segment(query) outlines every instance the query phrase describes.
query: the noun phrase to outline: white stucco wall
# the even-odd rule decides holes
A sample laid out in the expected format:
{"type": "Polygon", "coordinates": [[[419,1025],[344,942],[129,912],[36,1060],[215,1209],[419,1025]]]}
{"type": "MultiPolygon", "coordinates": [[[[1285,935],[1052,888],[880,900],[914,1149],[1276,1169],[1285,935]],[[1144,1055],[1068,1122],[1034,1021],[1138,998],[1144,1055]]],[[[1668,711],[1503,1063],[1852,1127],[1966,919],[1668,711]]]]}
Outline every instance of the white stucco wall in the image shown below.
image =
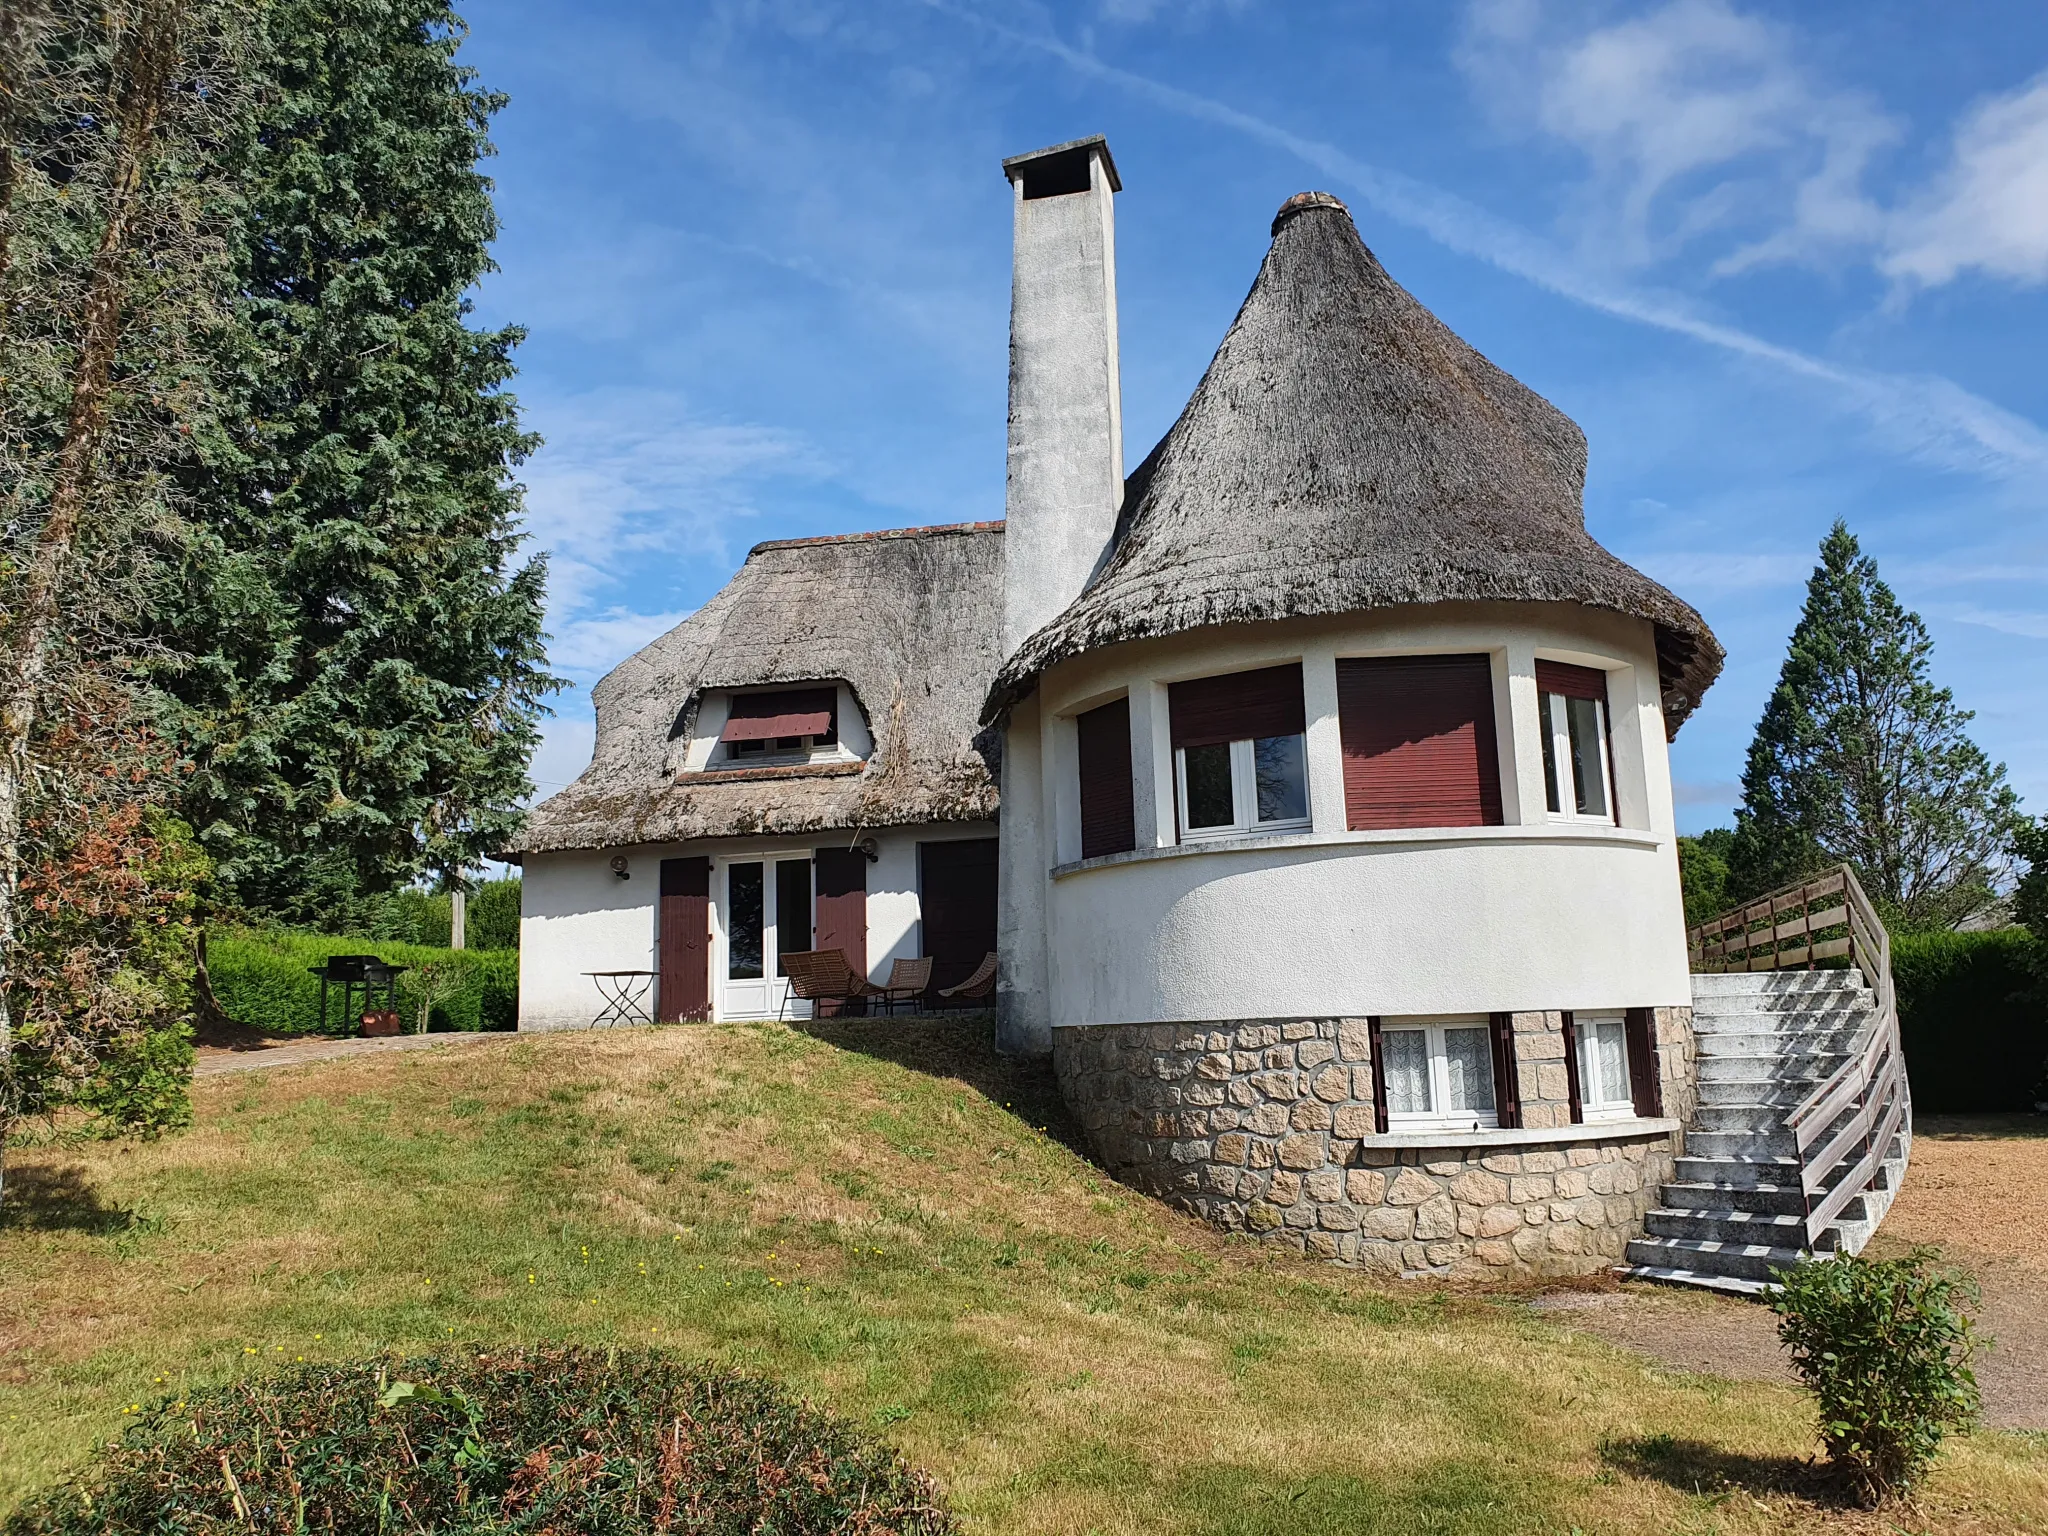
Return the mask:
{"type": "Polygon", "coordinates": [[[1303,1015],[1420,1015],[1537,1009],[1683,1005],[1690,999],[1668,766],[1650,625],[1568,605],[1471,604],[1245,627],[1122,646],[1064,663],[1042,681],[1032,733],[1043,778],[1035,804],[1046,827],[1046,1013],[1051,1026],[1303,1015]],[[1505,825],[1496,828],[1353,833],[1346,830],[1334,676],[1339,657],[1484,651],[1493,657],[1505,825]],[[1304,834],[1176,846],[1164,686],[1176,680],[1297,660],[1303,663],[1313,830],[1304,834]],[[1606,671],[1619,826],[1553,821],[1545,807],[1534,662],[1540,656],[1606,671]],[[1127,691],[1131,695],[1139,846],[1136,853],[1083,862],[1058,856],[1078,846],[1077,800],[1059,789],[1077,773],[1061,722],[1127,691]]]}
{"type": "MultiPolygon", "coordinates": [[[[804,856],[821,847],[850,846],[854,835],[841,832],[803,837],[745,838],[628,846],[587,852],[527,855],[522,883],[520,1029],[586,1028],[602,1006],[590,970],[658,970],[656,941],[660,862],[665,858],[707,856],[713,860],[710,960],[714,1019],[728,1016],[721,982],[727,968],[724,866],[736,861],[772,862],[804,856]],[[626,858],[629,878],[622,880],[609,867],[614,855],[626,858]]],[[[867,876],[868,968],[871,981],[885,980],[893,960],[922,953],[918,846],[921,842],[992,837],[994,823],[974,822],[866,830],[877,846],[867,876]]]]}

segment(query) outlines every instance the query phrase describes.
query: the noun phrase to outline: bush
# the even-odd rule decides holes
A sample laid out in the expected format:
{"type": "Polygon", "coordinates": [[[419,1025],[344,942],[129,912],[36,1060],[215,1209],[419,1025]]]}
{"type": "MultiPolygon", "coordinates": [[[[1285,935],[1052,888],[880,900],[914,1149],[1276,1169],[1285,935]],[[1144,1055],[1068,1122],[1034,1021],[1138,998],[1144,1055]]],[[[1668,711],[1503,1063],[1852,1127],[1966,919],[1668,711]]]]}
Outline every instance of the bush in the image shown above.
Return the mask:
{"type": "Polygon", "coordinates": [[[1980,1401],[1969,1362],[1976,1342],[1971,1321],[1956,1305],[1968,1282],[1930,1268],[1938,1254],[1921,1247],[1896,1260],[1874,1261],[1848,1256],[1809,1261],[1784,1272],[1769,1305],[1780,1315],[1779,1333],[1804,1384],[1817,1400],[1821,1436],[1830,1459],[1865,1499],[1874,1502],[1911,1489],[1931,1463],[1945,1434],[1975,1422],[1980,1401]]]}
{"type": "Polygon", "coordinates": [[[658,1532],[894,1533],[935,1536],[957,1529],[931,1483],[885,1446],[755,1378],[698,1370],[655,1352],[553,1348],[298,1367],[156,1405],[75,1481],[22,1508],[0,1528],[8,1536],[113,1536],[170,1531],[329,1532],[342,1536],[404,1530],[463,1536],[516,1532],[609,1536],[658,1532]]]}
{"type": "MultiPolygon", "coordinates": [[[[309,972],[335,954],[368,954],[416,969],[431,965],[458,978],[460,983],[437,1002],[430,1016],[431,1029],[464,1032],[517,1029],[519,957],[515,951],[456,951],[357,938],[284,932],[243,932],[214,935],[208,945],[209,973],[216,999],[230,1019],[280,1036],[320,1033],[320,980],[309,972]]],[[[339,1017],[338,1004],[330,1000],[326,1033],[353,1033],[356,1021],[339,1017]]],[[[401,1008],[410,1029],[413,1021],[402,994],[401,1008]]]]}
{"type": "Polygon", "coordinates": [[[480,883],[468,902],[466,940],[470,948],[516,950],[518,946],[523,886],[519,877],[480,883]]]}
{"type": "Polygon", "coordinates": [[[1944,932],[1896,936],[1891,949],[1901,1028],[1916,1110],[1923,1113],[2024,1112],[2031,1110],[2048,1053],[2048,1019],[2038,970],[2041,946],[2021,927],[1978,932],[1944,932]]]}

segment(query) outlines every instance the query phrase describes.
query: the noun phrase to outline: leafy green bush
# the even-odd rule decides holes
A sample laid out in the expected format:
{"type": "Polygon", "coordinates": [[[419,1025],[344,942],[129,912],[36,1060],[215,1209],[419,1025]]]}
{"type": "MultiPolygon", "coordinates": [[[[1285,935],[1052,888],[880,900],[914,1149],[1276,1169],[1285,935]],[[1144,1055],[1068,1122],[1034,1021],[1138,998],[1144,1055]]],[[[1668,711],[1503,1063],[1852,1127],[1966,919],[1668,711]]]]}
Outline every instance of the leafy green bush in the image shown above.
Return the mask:
{"type": "Polygon", "coordinates": [[[1977,932],[1944,932],[1895,936],[1893,943],[1893,969],[1904,1045],[1916,1109],[1923,1113],[2020,1112],[2030,1111],[2048,1052],[2048,1015],[2039,974],[2040,946],[2022,927],[1977,932]]]}
{"type": "Polygon", "coordinates": [[[1922,1247],[1898,1259],[1881,1262],[1847,1256],[1808,1261],[1780,1274],[1781,1284],[1769,1303],[1779,1315],[1779,1333],[1803,1382],[1817,1400],[1821,1437],[1830,1458],[1863,1497],[1874,1502],[1910,1489],[1931,1463],[1946,1433],[1974,1423],[1980,1403],[1970,1361],[1976,1342],[1972,1322],[1958,1307],[1968,1282],[1931,1268],[1938,1254],[1922,1247]]]}
{"type": "Polygon", "coordinates": [[[665,1532],[942,1536],[957,1529],[929,1478],[907,1467],[891,1449],[756,1378],[696,1369],[657,1352],[555,1347],[300,1367],[157,1404],[76,1480],[21,1509],[0,1528],[8,1536],[127,1536],[170,1531],[331,1532],[338,1536],[405,1531],[464,1536],[517,1532],[605,1536],[665,1532]]]}
{"type": "Polygon", "coordinates": [[[519,942],[519,930],[523,887],[520,877],[483,882],[470,897],[467,910],[467,945],[474,949],[517,949],[519,942]]]}
{"type": "MultiPolygon", "coordinates": [[[[349,937],[280,932],[241,932],[213,935],[208,946],[209,971],[215,996],[230,1019],[279,1035],[321,1033],[319,979],[310,972],[335,954],[376,954],[380,959],[415,968],[432,965],[459,977],[459,985],[434,1005],[430,1028],[449,1031],[508,1030],[517,1028],[518,954],[514,951],[455,951],[349,937]]],[[[338,996],[330,998],[326,1033],[354,1033],[355,1020],[340,1017],[338,996]]]]}

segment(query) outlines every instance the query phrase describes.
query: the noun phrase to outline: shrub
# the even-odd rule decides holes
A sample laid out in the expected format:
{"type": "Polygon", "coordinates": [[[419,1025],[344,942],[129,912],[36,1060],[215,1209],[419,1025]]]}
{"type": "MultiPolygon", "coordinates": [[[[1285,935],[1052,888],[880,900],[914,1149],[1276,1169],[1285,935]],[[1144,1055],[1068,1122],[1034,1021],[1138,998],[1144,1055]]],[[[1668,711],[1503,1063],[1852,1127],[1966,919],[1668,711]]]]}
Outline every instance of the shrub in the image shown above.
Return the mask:
{"type": "Polygon", "coordinates": [[[1895,936],[1893,943],[1893,967],[1902,1033],[1916,1109],[1922,1113],[2023,1112],[2030,1110],[2048,1051],[2048,1015],[2038,970],[2041,946],[2024,929],[2013,927],[1980,932],[1943,932],[1895,936]]]}
{"type": "Polygon", "coordinates": [[[470,898],[467,910],[467,944],[474,949],[518,949],[523,886],[520,877],[482,882],[470,898]]]}
{"type": "Polygon", "coordinates": [[[1807,1389],[1817,1398],[1821,1437],[1831,1460],[1864,1498],[1873,1502],[1910,1489],[1931,1463],[1945,1434],[1975,1422],[1980,1399],[1969,1362],[1976,1344],[1972,1323],[1958,1305],[1968,1282],[1930,1267],[1938,1254],[1920,1247],[1899,1259],[1877,1262],[1847,1255],[1802,1263],[1785,1272],[1770,1304],[1779,1315],[1779,1335],[1807,1389]]]}
{"type": "MultiPolygon", "coordinates": [[[[417,969],[431,964],[459,979],[457,985],[433,1007],[430,1028],[449,1031],[508,1030],[517,1028],[518,958],[516,951],[454,951],[357,938],[283,932],[241,932],[213,935],[208,946],[209,972],[215,996],[227,1016],[239,1022],[280,1035],[320,1033],[320,982],[310,971],[332,955],[362,953],[417,969]]],[[[342,1018],[332,1001],[326,1032],[352,1033],[355,1021],[342,1018]]]]}
{"type": "Polygon", "coordinates": [[[79,1477],[20,1510],[0,1528],[8,1536],[112,1536],[169,1531],[330,1532],[340,1536],[404,1530],[463,1536],[517,1532],[608,1536],[657,1532],[896,1533],[935,1536],[957,1529],[932,1484],[885,1446],[756,1378],[694,1368],[656,1352],[555,1347],[300,1367],[156,1404],[79,1477]]]}

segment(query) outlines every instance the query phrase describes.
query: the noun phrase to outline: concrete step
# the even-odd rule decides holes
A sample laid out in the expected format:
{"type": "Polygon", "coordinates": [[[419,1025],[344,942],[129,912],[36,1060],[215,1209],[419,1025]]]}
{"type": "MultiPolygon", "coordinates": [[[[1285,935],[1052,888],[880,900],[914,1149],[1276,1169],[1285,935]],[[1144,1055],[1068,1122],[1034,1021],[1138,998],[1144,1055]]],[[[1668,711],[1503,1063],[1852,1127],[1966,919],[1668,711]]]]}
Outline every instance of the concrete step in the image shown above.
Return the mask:
{"type": "Polygon", "coordinates": [[[1696,1108],[1688,1132],[1772,1133],[1783,1130],[1791,1105],[1774,1103],[1757,1104],[1738,1102],[1710,1104],[1703,1102],[1696,1108]]]}
{"type": "Polygon", "coordinates": [[[1800,1029],[1752,1029],[1748,1022],[1766,1017],[1759,1015],[1745,1015],[1740,1026],[1696,1030],[1696,1041],[1700,1056],[1775,1054],[1802,1056],[1829,1052],[1852,1053],[1866,1037],[1868,1025],[1864,1018],[1800,1029]]]}
{"type": "Polygon", "coordinates": [[[1764,1158],[1791,1157],[1797,1152],[1796,1143],[1791,1131],[1755,1132],[1689,1131],[1685,1138],[1686,1152],[1700,1157],[1719,1158],[1764,1158]]]}
{"type": "Polygon", "coordinates": [[[1699,1084],[1746,1082],[1769,1083],[1820,1082],[1826,1080],[1849,1057],[1844,1053],[1817,1053],[1811,1056],[1743,1055],[1701,1056],[1696,1063],[1699,1084]]]}
{"type": "Polygon", "coordinates": [[[1777,1287],[1769,1284],[1700,1271],[1645,1264],[1617,1266],[1614,1272],[1624,1278],[1713,1290],[1749,1297],[1762,1296],[1777,1287]]]}
{"type": "Polygon", "coordinates": [[[1797,1264],[1803,1258],[1800,1249],[1794,1247],[1661,1237],[1645,1237],[1629,1242],[1624,1256],[1634,1265],[1682,1269],[1763,1283],[1773,1283],[1777,1271],[1797,1264]]]}
{"type": "Polygon", "coordinates": [[[1696,1149],[1688,1136],[1687,1155],[1675,1159],[1677,1182],[1723,1185],[1743,1189],[1770,1186],[1799,1187],[1801,1166],[1794,1155],[1768,1153],[1745,1155],[1740,1152],[1727,1154],[1707,1153],[1696,1149]]]}
{"type": "Polygon", "coordinates": [[[1677,1181],[1662,1185],[1661,1196],[1665,1206],[1670,1209],[1708,1211],[1736,1208],[1762,1215],[1803,1215],[1805,1208],[1803,1194],[1798,1184],[1777,1184],[1754,1182],[1745,1186],[1705,1181],[1677,1181]]]}
{"type": "Polygon", "coordinates": [[[1712,973],[1692,973],[1691,988],[1696,1007],[1702,1002],[1738,998],[1798,998],[1869,992],[1860,971],[1843,970],[1811,971],[1773,971],[1712,973]]]}
{"type": "Polygon", "coordinates": [[[1698,1084],[1697,1101],[1700,1105],[1717,1107],[1763,1105],[1780,1109],[1782,1117],[1805,1100],[1823,1079],[1817,1078],[1810,1081],[1803,1079],[1790,1079],[1774,1082],[1742,1081],[1717,1081],[1698,1084]]]}
{"type": "MultiPolygon", "coordinates": [[[[1660,1207],[1645,1214],[1645,1231],[1650,1236],[1752,1246],[1802,1248],[1805,1241],[1804,1214],[1754,1212],[1738,1208],[1699,1210],[1660,1207]]],[[[1823,1233],[1822,1248],[1831,1246],[1823,1233]]]]}

